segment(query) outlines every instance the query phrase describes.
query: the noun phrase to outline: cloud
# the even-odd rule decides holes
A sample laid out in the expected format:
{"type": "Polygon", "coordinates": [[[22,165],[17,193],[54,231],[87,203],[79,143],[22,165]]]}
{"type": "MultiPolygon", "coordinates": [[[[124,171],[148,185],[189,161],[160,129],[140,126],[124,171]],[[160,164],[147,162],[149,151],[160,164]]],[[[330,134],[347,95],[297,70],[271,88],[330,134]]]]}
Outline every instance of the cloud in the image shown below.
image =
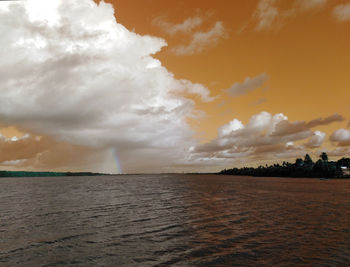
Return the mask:
{"type": "Polygon", "coordinates": [[[200,26],[203,22],[203,18],[199,16],[189,18],[185,19],[182,23],[178,24],[171,23],[164,20],[164,17],[158,17],[153,20],[153,25],[155,25],[159,27],[165,32],[171,35],[174,35],[178,33],[190,34],[194,29],[200,26]]]}
{"type": "Polygon", "coordinates": [[[265,82],[269,79],[269,76],[265,73],[264,73],[252,78],[248,77],[241,83],[234,83],[230,88],[225,90],[228,94],[235,97],[241,95],[246,94],[257,89],[258,88],[262,87],[265,82]]]}
{"type": "Polygon", "coordinates": [[[174,54],[179,55],[190,55],[199,54],[211,47],[215,47],[219,42],[219,41],[228,37],[227,31],[222,21],[217,21],[209,30],[205,31],[198,30],[197,28],[203,24],[205,18],[198,16],[196,16],[185,19],[182,23],[178,24],[171,23],[165,20],[164,17],[158,17],[153,20],[153,24],[161,28],[163,31],[172,36],[179,33],[185,34],[191,37],[187,45],[178,45],[172,48],[171,50],[174,54]]]}
{"type": "Polygon", "coordinates": [[[262,112],[251,117],[250,121],[245,125],[237,119],[235,119],[219,128],[217,138],[207,143],[201,144],[193,148],[192,152],[198,157],[236,160],[243,157],[246,162],[255,162],[258,160],[279,160],[302,156],[311,148],[317,148],[321,146],[325,138],[325,133],[318,131],[313,131],[313,128],[319,126],[343,120],[341,116],[336,114],[325,118],[318,118],[309,122],[303,121],[290,122],[286,116],[281,113],[273,115],[267,112],[262,112]],[[305,145],[297,145],[296,142],[299,142],[306,140],[305,145]]]}
{"type": "Polygon", "coordinates": [[[15,137],[9,138],[0,135],[0,149],[2,152],[0,156],[0,165],[13,170],[21,170],[25,169],[30,170],[75,171],[88,171],[97,172],[116,173],[121,170],[116,169],[115,164],[111,164],[111,153],[102,148],[89,147],[76,145],[63,142],[58,142],[49,137],[26,134],[19,138],[15,137]]]}
{"type": "Polygon", "coordinates": [[[262,104],[268,101],[266,100],[268,99],[262,98],[261,98],[256,101],[251,103],[251,106],[257,106],[262,104]]]}
{"type": "Polygon", "coordinates": [[[328,0],[297,0],[296,2],[296,6],[303,10],[313,9],[316,8],[320,8],[325,6],[328,0]]]}
{"type": "Polygon", "coordinates": [[[330,140],[333,142],[337,142],[337,146],[350,146],[350,130],[344,129],[343,128],[336,131],[330,136],[330,140]]]}
{"type": "Polygon", "coordinates": [[[179,45],[172,48],[171,51],[177,55],[190,55],[199,54],[210,47],[214,47],[218,44],[220,40],[227,38],[228,35],[223,23],[222,21],[217,21],[212,28],[205,32],[201,31],[196,31],[198,32],[193,33],[192,37],[190,41],[187,45],[179,45]]]}
{"type": "Polygon", "coordinates": [[[25,132],[52,137],[60,142],[95,148],[108,149],[112,147],[117,149],[119,157],[127,162],[125,170],[142,171],[144,162],[149,162],[154,171],[185,161],[188,154],[188,148],[195,143],[193,131],[187,122],[188,118],[196,114],[193,100],[182,96],[185,92],[197,95],[204,101],[212,101],[209,90],[201,84],[196,84],[186,80],[178,80],[152,56],[166,46],[164,39],[148,36],[142,36],[128,30],[122,25],[116,22],[113,6],[102,1],[98,4],[91,0],[67,0],[63,1],[30,0],[24,1],[0,3],[0,31],[2,35],[0,41],[0,93],[0,121],[5,125],[15,125],[25,132]]]}
{"type": "Polygon", "coordinates": [[[233,120],[229,122],[230,123],[224,125],[218,129],[218,135],[221,136],[225,136],[231,133],[232,132],[239,130],[244,128],[244,126],[241,121],[240,121],[237,119],[233,119],[233,120]]]}
{"type": "Polygon", "coordinates": [[[345,157],[350,155],[350,148],[344,147],[337,147],[337,148],[330,150],[325,149],[322,151],[319,152],[322,153],[320,152],[325,152],[329,155],[327,156],[338,157],[345,157]]]}
{"type": "Polygon", "coordinates": [[[342,116],[336,113],[334,114],[329,116],[325,118],[319,118],[312,120],[306,124],[309,127],[314,127],[318,126],[332,124],[330,123],[337,122],[341,122],[345,120],[346,119],[342,116]]]}
{"type": "Polygon", "coordinates": [[[260,31],[261,30],[270,28],[274,21],[275,21],[279,14],[279,10],[276,8],[274,4],[275,4],[276,0],[260,0],[258,4],[257,9],[255,12],[255,16],[256,16],[258,20],[258,24],[256,26],[256,30],[260,31]]]}
{"type": "Polygon", "coordinates": [[[1,135],[0,136],[0,149],[2,153],[0,155],[0,162],[6,162],[4,161],[12,162],[20,160],[27,160],[28,158],[32,158],[39,153],[45,151],[47,144],[47,140],[45,140],[28,135],[24,135],[23,137],[17,138],[18,137],[7,138],[1,135]]]}
{"type": "Polygon", "coordinates": [[[319,118],[309,121],[310,122],[302,121],[290,122],[286,120],[282,121],[277,124],[275,129],[273,133],[273,135],[278,136],[283,136],[297,133],[310,131],[310,129],[319,126],[326,125],[330,124],[334,122],[341,122],[345,120],[346,119],[342,116],[338,114],[334,114],[325,118],[319,118]]]}
{"type": "Polygon", "coordinates": [[[333,16],[340,22],[346,22],[344,21],[350,20],[350,3],[345,3],[347,4],[341,4],[334,7],[333,12],[333,16]]]}
{"type": "Polygon", "coordinates": [[[325,139],[326,135],[324,132],[317,131],[316,130],[305,145],[307,147],[312,148],[316,148],[320,147],[323,143],[325,139]]]}
{"type": "Polygon", "coordinates": [[[303,12],[309,11],[316,8],[321,8],[325,6],[328,0],[298,0],[290,1],[291,7],[285,9],[281,8],[280,3],[284,3],[286,1],[276,0],[260,0],[255,11],[253,17],[258,21],[255,28],[257,31],[268,30],[272,28],[278,28],[282,27],[286,20],[299,14],[303,12]]]}

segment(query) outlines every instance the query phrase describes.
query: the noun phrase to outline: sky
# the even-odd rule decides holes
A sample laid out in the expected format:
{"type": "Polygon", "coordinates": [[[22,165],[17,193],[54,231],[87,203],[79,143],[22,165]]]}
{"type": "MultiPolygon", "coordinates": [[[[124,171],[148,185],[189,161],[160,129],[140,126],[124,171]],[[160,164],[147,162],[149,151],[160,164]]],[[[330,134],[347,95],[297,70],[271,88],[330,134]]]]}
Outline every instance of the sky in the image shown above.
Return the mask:
{"type": "Polygon", "coordinates": [[[323,150],[332,159],[350,156],[350,0],[250,0],[242,1],[220,0],[104,0],[24,0],[20,1],[0,1],[0,151],[0,168],[10,170],[88,171],[114,173],[209,172],[229,168],[287,161],[292,161],[309,153],[315,161],[323,150]]]}

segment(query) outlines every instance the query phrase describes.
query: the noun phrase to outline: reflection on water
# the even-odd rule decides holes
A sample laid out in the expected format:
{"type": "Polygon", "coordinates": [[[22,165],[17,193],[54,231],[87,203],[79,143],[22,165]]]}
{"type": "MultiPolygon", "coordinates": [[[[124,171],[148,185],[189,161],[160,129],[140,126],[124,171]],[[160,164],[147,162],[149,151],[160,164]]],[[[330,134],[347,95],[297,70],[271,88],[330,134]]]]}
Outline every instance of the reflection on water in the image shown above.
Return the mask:
{"type": "Polygon", "coordinates": [[[163,265],[232,266],[344,266],[350,265],[350,180],[321,181],[317,179],[254,178],[210,175],[125,175],[119,176],[87,177],[18,178],[0,179],[0,266],[49,266],[66,265],[89,266],[159,266],[163,265]]]}

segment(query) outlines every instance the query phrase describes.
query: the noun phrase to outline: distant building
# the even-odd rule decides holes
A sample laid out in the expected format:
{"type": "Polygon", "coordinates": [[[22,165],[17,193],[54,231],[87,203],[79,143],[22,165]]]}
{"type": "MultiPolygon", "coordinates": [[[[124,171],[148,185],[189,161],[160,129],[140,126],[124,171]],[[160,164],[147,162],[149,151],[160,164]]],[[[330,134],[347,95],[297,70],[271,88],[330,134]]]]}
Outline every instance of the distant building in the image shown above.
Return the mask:
{"type": "Polygon", "coordinates": [[[350,176],[350,168],[349,168],[345,166],[341,166],[342,174],[345,176],[350,176]]]}

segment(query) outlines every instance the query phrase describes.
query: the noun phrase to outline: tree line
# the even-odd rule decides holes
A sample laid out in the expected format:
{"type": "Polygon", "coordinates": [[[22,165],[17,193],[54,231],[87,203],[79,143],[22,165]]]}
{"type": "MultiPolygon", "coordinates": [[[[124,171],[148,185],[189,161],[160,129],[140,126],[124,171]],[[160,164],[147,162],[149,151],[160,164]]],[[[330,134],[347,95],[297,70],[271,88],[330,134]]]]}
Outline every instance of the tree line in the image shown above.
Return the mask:
{"type": "Polygon", "coordinates": [[[232,175],[250,176],[271,177],[311,177],[340,178],[349,177],[349,175],[344,173],[343,167],[350,168],[350,158],[342,158],[337,161],[329,161],[327,153],[323,152],[315,163],[308,153],[305,155],[304,159],[298,157],[293,164],[285,161],[281,164],[278,163],[276,164],[262,166],[256,167],[258,168],[249,167],[226,169],[219,172],[219,174],[232,175]]]}

